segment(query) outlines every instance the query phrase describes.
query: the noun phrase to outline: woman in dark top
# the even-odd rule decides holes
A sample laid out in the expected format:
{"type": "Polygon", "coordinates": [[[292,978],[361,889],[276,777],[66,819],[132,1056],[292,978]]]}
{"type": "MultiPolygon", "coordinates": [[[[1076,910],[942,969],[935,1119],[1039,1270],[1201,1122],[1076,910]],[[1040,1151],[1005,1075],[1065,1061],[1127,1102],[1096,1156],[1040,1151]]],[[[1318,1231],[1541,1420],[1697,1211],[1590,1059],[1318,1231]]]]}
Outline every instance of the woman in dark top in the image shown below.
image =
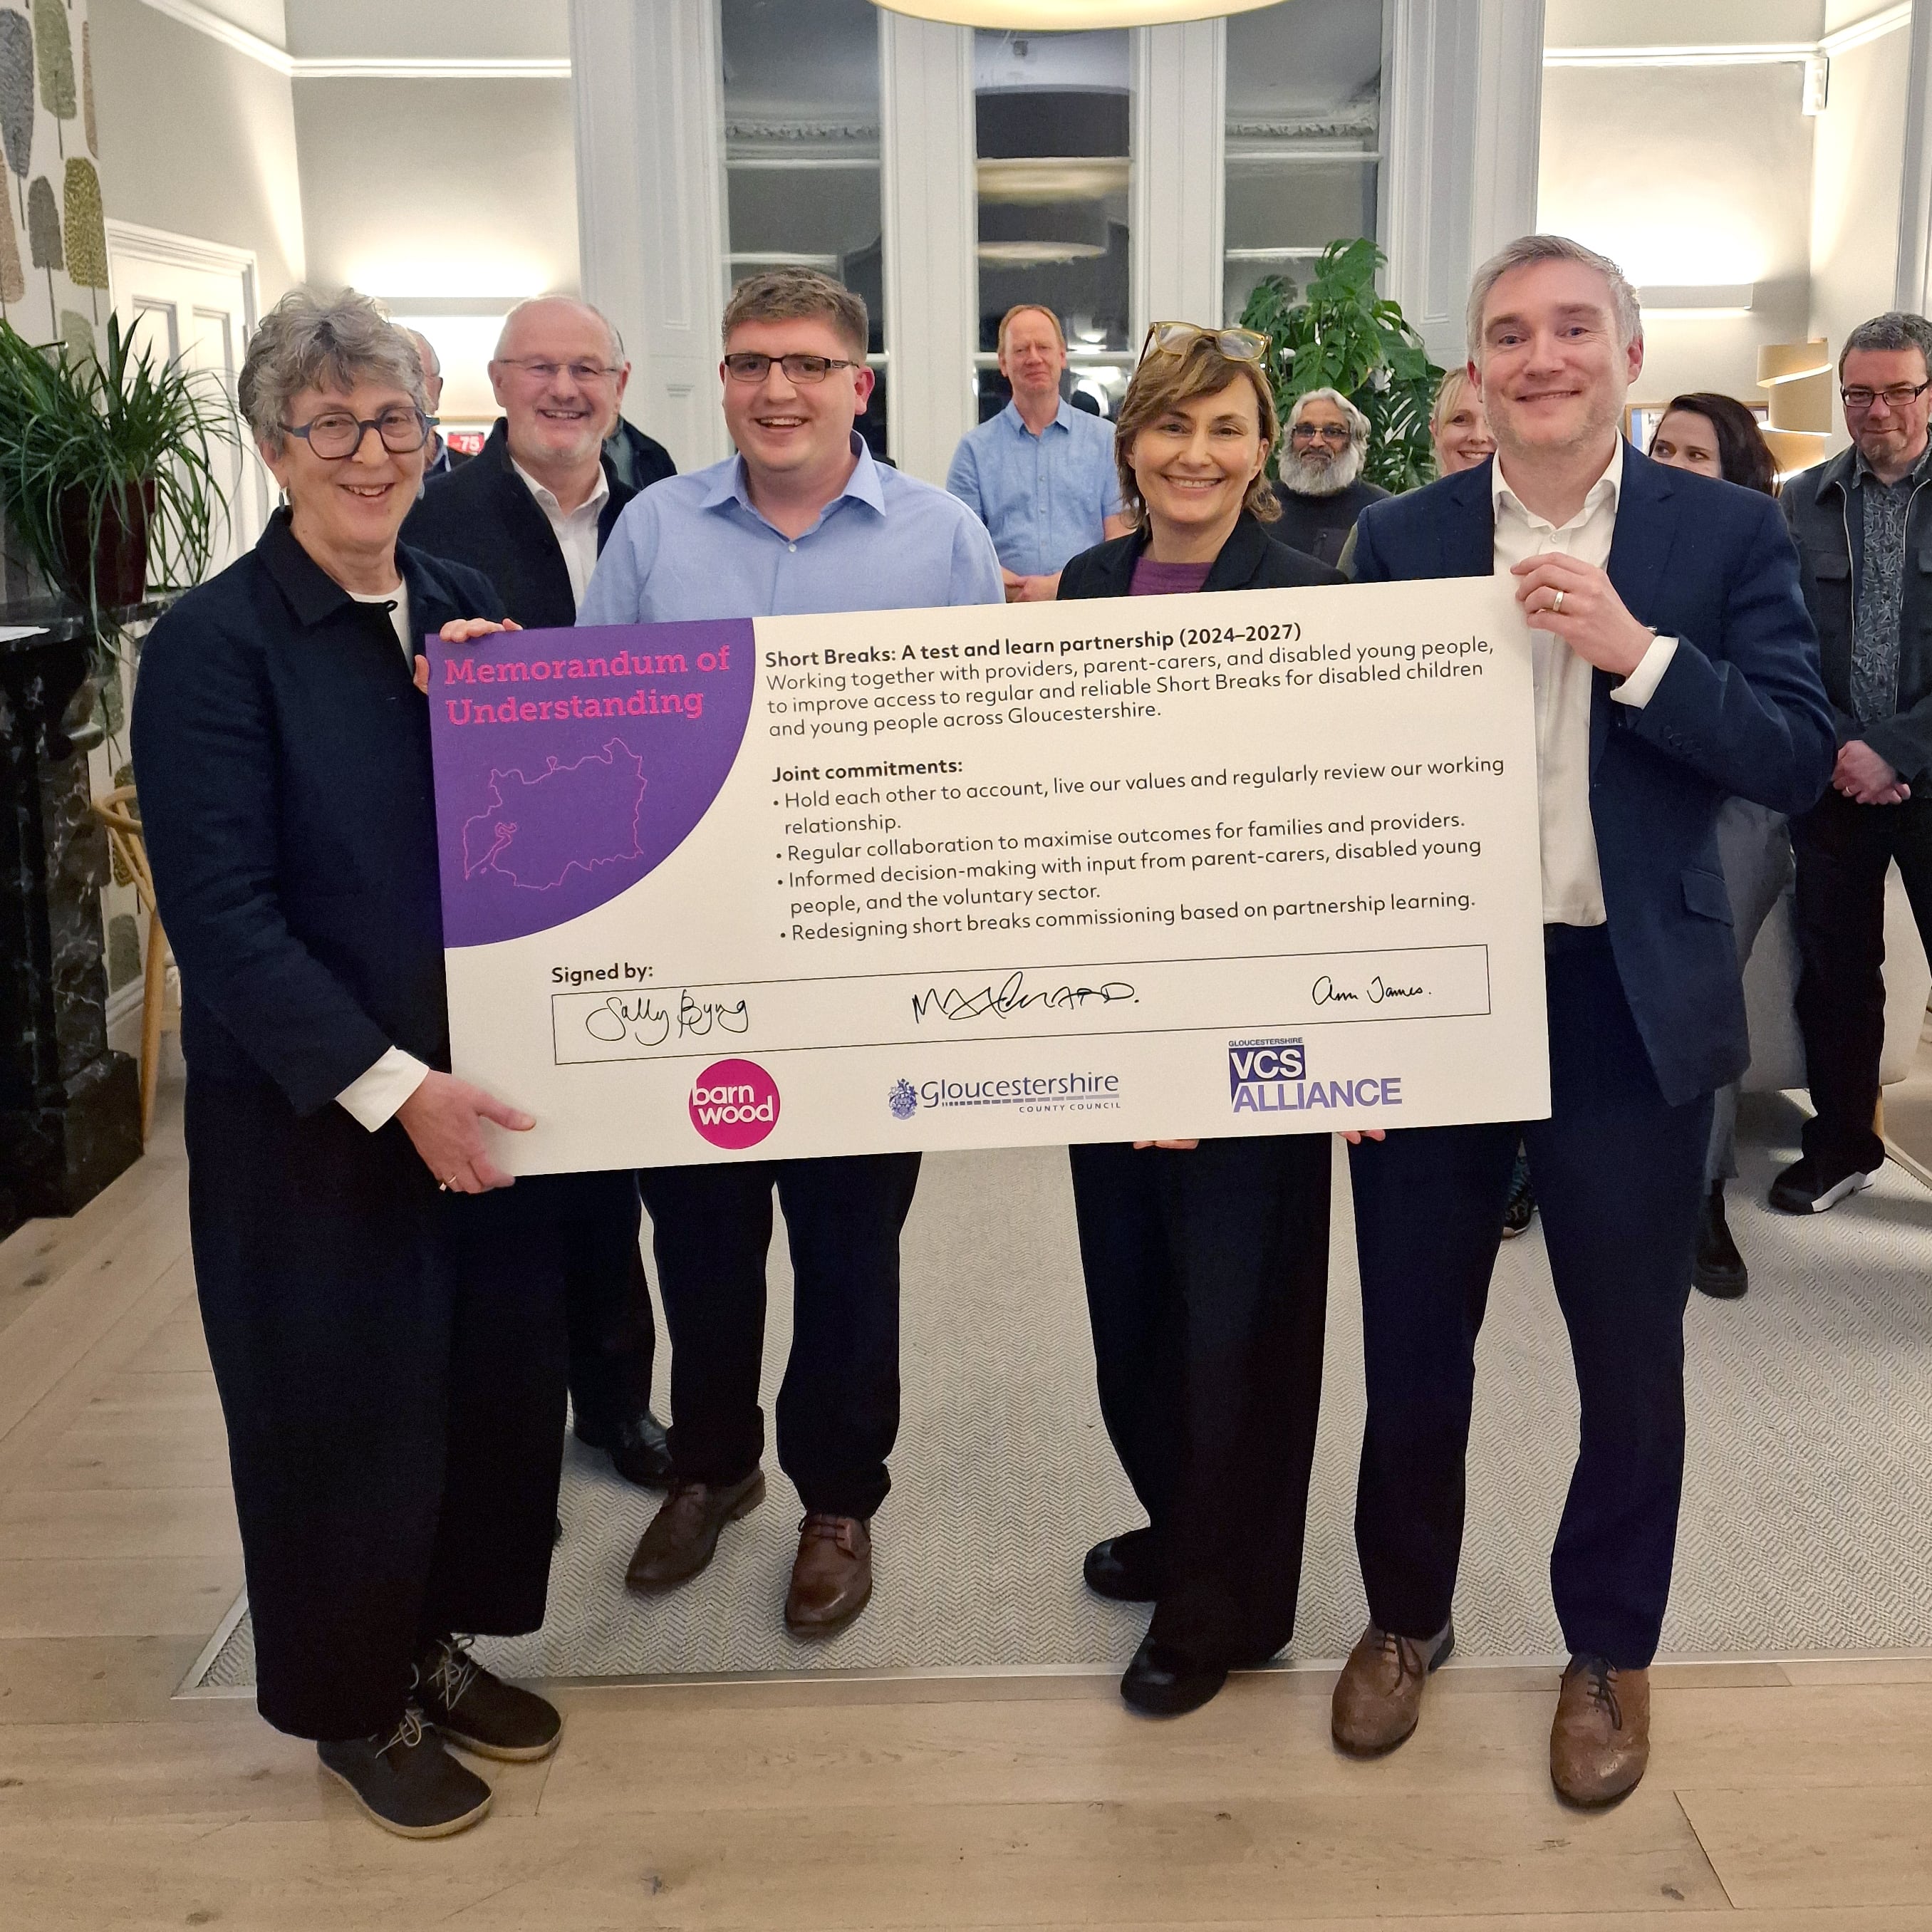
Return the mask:
{"type": "MultiPolygon", "coordinates": [[[[1714,392],[1693,392],[1673,397],[1659,421],[1647,453],[1660,463],[1713,476],[1768,496],[1777,494],[1776,460],[1750,408],[1732,398],[1714,392]]],[[[1720,806],[1716,827],[1740,968],[1746,965],[1763,924],[1792,880],[1795,868],[1790,834],[1785,815],[1734,796],[1720,806]]],[[[1698,1290],[1718,1299],[1737,1299],[1748,1291],[1748,1267],[1728,1226],[1724,1202],[1726,1182],[1737,1174],[1736,1127],[1740,1086],[1734,1082],[1716,1094],[1706,1167],[1706,1192],[1694,1262],[1693,1281],[1698,1290]]]]}
{"type": "Polygon", "coordinates": [[[256,331],[238,384],[241,408],[287,500],[252,552],[175,606],[145,644],[132,724],[140,796],[157,886],[182,973],[190,1227],[202,1316],[225,1416],[254,1630],[260,1709],[279,1729],[317,1740],[321,1760],[378,1822],[405,1836],[442,1836],[481,1819],[490,1792],[442,1742],[500,1760],[539,1759],[556,1748],[561,1720],[549,1704],[482,1671],[454,1633],[521,1634],[543,1618],[563,1420],[564,1340],[548,1184],[507,1185],[484,1124],[526,1129],[530,1119],[451,1076],[428,715],[414,641],[433,629],[457,639],[502,608],[484,578],[395,543],[421,482],[428,424],[416,352],[365,297],[296,290],[256,331]]]}
{"type": "MultiPolygon", "coordinates": [[[[1087,1554],[1084,1578],[1099,1594],[1156,1605],[1148,1632],[1121,1682],[1126,1702],[1150,1714],[1177,1715],[1207,1702],[1233,1668],[1264,1662],[1292,1635],[1322,1377],[1331,1151],[1326,1135],[1075,1146],[1070,1160],[1102,1417],[1149,1525],[1106,1538],[1087,1554]]],[[[1060,598],[1332,584],[1344,580],[1325,564],[1272,541],[1265,526],[1280,514],[1264,467],[1279,428],[1257,335],[1168,324],[1153,332],[1118,416],[1115,449],[1131,532],[1072,559],[1061,576],[1060,598]]]]}

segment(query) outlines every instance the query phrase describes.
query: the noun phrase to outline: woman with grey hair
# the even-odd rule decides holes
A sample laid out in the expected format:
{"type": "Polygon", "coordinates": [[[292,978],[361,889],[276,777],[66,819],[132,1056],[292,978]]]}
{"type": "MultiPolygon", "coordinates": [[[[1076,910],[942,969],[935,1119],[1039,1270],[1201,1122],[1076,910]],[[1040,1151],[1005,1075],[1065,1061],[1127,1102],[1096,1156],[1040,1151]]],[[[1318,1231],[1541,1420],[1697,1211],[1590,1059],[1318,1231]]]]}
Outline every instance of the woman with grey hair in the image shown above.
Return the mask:
{"type": "Polygon", "coordinates": [[[1276,494],[1284,514],[1274,532],[1276,539],[1332,566],[1337,564],[1360,511],[1390,493],[1360,478],[1371,427],[1364,412],[1337,390],[1325,387],[1308,391],[1297,398],[1289,412],[1279,467],[1276,494]]]}
{"type": "Polygon", "coordinates": [[[511,1187],[493,1156],[491,1130],[528,1128],[529,1118],[451,1075],[425,676],[416,641],[431,630],[459,641],[502,609],[484,578],[397,544],[422,476],[429,423],[416,352],[366,297],[295,290],[262,321],[239,380],[242,410],[285,499],[253,551],[175,605],[144,646],[132,736],[146,834],[182,980],[190,1232],[202,1320],[226,1420],[254,1634],[259,1708],[279,1729],[317,1740],[321,1761],[376,1822],[403,1836],[442,1836],[478,1821],[490,1791],[443,1745],[507,1760],[546,1756],[561,1733],[554,1708],[484,1672],[456,1634],[527,1632],[543,1617],[564,1414],[564,1342],[548,1186],[511,1187]]]}

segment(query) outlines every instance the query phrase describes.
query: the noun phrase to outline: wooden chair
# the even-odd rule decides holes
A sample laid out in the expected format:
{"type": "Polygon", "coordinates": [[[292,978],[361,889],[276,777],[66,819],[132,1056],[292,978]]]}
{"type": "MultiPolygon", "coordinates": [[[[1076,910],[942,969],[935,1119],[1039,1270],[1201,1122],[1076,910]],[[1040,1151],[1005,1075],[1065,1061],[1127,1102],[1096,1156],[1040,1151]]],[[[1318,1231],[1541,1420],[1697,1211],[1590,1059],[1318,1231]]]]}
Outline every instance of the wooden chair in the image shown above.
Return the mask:
{"type": "Polygon", "coordinates": [[[148,921],[142,1016],[142,1034],[140,1067],[141,1127],[144,1146],[150,1134],[154,1116],[166,998],[167,968],[172,962],[160,916],[134,786],[121,786],[92,800],[92,810],[106,828],[118,866],[130,877],[148,921]]]}

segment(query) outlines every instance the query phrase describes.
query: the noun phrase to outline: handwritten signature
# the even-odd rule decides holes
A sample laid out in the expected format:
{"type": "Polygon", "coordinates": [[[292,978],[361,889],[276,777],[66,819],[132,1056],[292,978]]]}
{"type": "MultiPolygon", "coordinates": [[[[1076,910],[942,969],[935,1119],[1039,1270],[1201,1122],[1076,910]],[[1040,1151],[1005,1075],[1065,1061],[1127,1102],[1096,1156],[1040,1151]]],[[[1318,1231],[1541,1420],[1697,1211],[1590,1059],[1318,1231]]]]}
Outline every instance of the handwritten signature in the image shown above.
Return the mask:
{"type": "Polygon", "coordinates": [[[1427,988],[1420,985],[1393,985],[1385,982],[1380,974],[1372,976],[1366,988],[1360,992],[1336,988],[1331,976],[1325,974],[1317,977],[1311,989],[1312,1000],[1317,1005],[1340,1002],[1356,1002],[1366,999],[1370,1004],[1426,996],[1427,988]]]}
{"type": "Polygon", "coordinates": [[[1112,980],[1095,987],[1067,984],[1031,990],[1025,987],[1024,971],[1016,969],[1001,982],[969,990],[955,987],[942,991],[932,986],[912,998],[914,1020],[920,1022],[934,1015],[952,1022],[985,1017],[1008,1017],[1034,1008],[1078,1010],[1090,1004],[1132,1003],[1137,1000],[1136,988],[1130,983],[1112,980]]]}
{"type": "Polygon", "coordinates": [[[666,1005],[655,993],[609,996],[585,1016],[585,1030],[601,1042],[614,1043],[626,1040],[646,1046],[660,1045],[674,1034],[680,1038],[700,1038],[716,1032],[742,1035],[751,1025],[748,1002],[742,997],[733,1001],[698,999],[688,989],[680,990],[674,1004],[666,1005]]]}

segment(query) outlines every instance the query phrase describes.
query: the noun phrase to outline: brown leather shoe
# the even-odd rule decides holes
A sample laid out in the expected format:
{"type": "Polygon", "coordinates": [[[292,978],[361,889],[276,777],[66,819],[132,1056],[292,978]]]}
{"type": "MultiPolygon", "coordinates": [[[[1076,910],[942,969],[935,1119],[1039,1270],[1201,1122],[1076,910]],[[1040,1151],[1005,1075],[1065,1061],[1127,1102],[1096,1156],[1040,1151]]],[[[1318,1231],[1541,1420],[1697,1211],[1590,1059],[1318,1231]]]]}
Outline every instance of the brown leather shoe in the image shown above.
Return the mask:
{"type": "Polygon", "coordinates": [[[1352,1652],[1334,1688],[1331,1706],[1331,1733],[1338,1748],[1354,1755],[1372,1756],[1391,1750],[1406,1740],[1416,1727],[1426,1678],[1448,1659],[1455,1646],[1452,1622],[1430,1639],[1414,1640],[1384,1630],[1371,1622],[1352,1652]]]}
{"type": "Polygon", "coordinates": [[[1650,1698],[1648,1669],[1620,1670],[1597,1656],[1575,1655],[1564,1672],[1551,1736],[1551,1777],[1560,1796],[1580,1806],[1597,1807],[1612,1802],[1636,1787],[1648,1766],[1650,1698]]]}
{"type": "Polygon", "coordinates": [[[632,1590],[647,1592],[669,1588],[697,1574],[710,1562],[724,1524],[746,1515],[764,1498],[766,1482],[760,1468],[735,1484],[718,1486],[674,1479],[669,1493],[641,1538],[626,1569],[626,1584],[632,1590]]]}
{"type": "Polygon", "coordinates": [[[814,1512],[804,1517],[784,1611],[786,1624],[795,1634],[828,1635],[850,1623],[865,1608],[872,1592],[872,1544],[867,1522],[859,1519],[814,1512]]]}

